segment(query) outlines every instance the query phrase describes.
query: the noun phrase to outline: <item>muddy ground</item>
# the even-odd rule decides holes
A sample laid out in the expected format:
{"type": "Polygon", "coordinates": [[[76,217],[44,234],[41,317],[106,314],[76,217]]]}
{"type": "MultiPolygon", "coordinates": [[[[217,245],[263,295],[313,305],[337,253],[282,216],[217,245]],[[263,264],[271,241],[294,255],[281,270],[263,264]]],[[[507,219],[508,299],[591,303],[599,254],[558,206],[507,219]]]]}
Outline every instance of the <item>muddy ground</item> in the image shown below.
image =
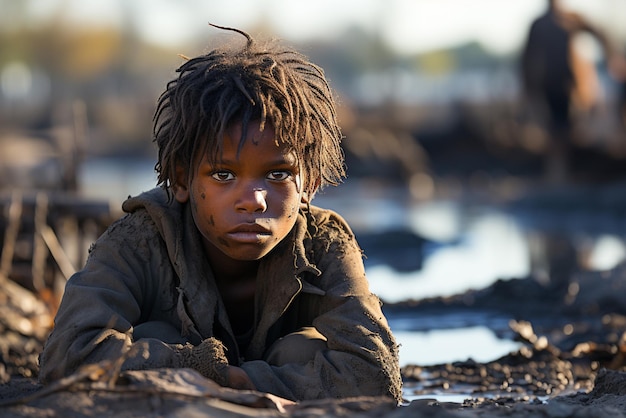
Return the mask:
{"type": "Polygon", "coordinates": [[[37,357],[49,328],[50,319],[46,306],[39,297],[8,280],[2,282],[0,297],[0,346],[2,357],[0,368],[0,415],[4,417],[175,416],[206,416],[217,417],[250,416],[334,417],[345,416],[378,417],[508,417],[523,416],[568,417],[626,416],[626,323],[624,266],[609,272],[579,272],[573,275],[570,285],[548,288],[531,278],[500,281],[485,289],[467,292],[457,296],[411,301],[385,306],[388,315],[409,315],[416,317],[454,311],[461,313],[480,312],[484,314],[510,318],[504,327],[501,321],[487,322],[499,336],[523,342],[520,350],[488,363],[479,363],[472,360],[432,366],[408,365],[402,369],[407,402],[399,406],[381,398],[361,398],[301,403],[284,408],[275,398],[262,393],[237,391],[221,388],[190,370],[164,370],[120,373],[115,364],[98,364],[45,388],[37,384],[37,357]]]}

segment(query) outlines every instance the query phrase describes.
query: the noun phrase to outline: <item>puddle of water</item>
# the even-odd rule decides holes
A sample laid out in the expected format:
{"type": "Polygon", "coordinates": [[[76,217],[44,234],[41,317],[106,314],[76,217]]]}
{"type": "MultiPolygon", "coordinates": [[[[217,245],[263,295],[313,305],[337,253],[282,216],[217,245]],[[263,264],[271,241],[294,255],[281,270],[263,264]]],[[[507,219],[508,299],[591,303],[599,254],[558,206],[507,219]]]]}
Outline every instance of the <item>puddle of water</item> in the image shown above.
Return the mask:
{"type": "Polygon", "coordinates": [[[489,362],[519,349],[521,344],[513,341],[500,339],[488,328],[484,326],[476,326],[466,328],[442,329],[423,332],[400,330],[392,330],[397,341],[400,345],[399,354],[401,367],[412,365],[427,366],[472,359],[478,362],[489,362]]]}
{"type": "MultiPolygon", "coordinates": [[[[504,392],[500,393],[472,393],[473,389],[469,388],[466,392],[458,391],[444,391],[440,390],[430,391],[426,393],[412,382],[408,382],[404,385],[403,392],[403,398],[407,401],[406,405],[415,400],[430,399],[440,403],[444,403],[448,402],[461,404],[468,400],[480,398],[490,399],[503,398],[518,398],[523,395],[512,393],[508,393],[504,392]]],[[[546,403],[551,398],[548,396],[541,396],[531,395],[536,402],[546,403]]]]}
{"type": "MultiPolygon", "coordinates": [[[[406,273],[400,273],[387,266],[372,266],[367,272],[373,291],[387,302],[398,302],[410,298],[417,299],[458,294],[470,289],[480,289],[488,286],[498,279],[518,278],[528,276],[530,269],[530,257],[527,243],[523,232],[512,219],[498,213],[485,213],[466,221],[457,219],[450,213],[451,209],[446,209],[447,215],[433,215],[430,225],[424,218],[415,223],[429,225],[431,234],[445,234],[446,225],[464,223],[456,237],[459,241],[454,244],[443,246],[426,258],[422,270],[406,273]],[[445,224],[440,227],[436,226],[437,221],[445,224]]],[[[425,209],[426,213],[434,213],[429,209],[425,209]]]]}
{"type": "Polygon", "coordinates": [[[433,399],[441,403],[447,402],[458,403],[462,403],[466,400],[474,398],[470,394],[454,393],[446,393],[436,392],[425,394],[416,395],[411,393],[409,388],[405,388],[404,398],[409,402],[411,401],[425,399],[433,399]]]}
{"type": "MultiPolygon", "coordinates": [[[[472,359],[482,363],[492,361],[519,349],[522,344],[513,341],[500,339],[488,328],[483,326],[475,327],[435,330],[425,332],[407,331],[393,331],[400,346],[399,352],[401,368],[408,365],[430,366],[472,359]]],[[[403,397],[408,402],[423,399],[431,399],[441,403],[448,402],[461,404],[477,397],[483,397],[510,396],[505,393],[486,393],[482,392],[478,395],[474,393],[476,386],[469,386],[465,389],[462,385],[457,385],[453,388],[425,388],[422,382],[406,381],[403,388],[403,397]]]]}

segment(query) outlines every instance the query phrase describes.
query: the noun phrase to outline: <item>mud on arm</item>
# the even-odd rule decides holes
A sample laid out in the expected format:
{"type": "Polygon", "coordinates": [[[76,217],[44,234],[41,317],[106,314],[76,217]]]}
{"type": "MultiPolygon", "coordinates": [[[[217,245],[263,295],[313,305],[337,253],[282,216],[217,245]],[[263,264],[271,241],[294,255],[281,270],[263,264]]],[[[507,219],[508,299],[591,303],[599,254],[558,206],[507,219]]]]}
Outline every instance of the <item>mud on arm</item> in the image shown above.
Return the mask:
{"type": "MultiPolygon", "coordinates": [[[[159,246],[155,249],[146,245],[145,234],[137,234],[133,227],[123,220],[114,224],[93,246],[84,269],[78,272],[68,281],[64,295],[55,319],[55,325],[40,357],[40,381],[47,383],[72,373],[84,364],[115,359],[133,346],[132,327],[150,314],[158,289],[158,282],[170,273],[154,260],[161,260],[168,255],[162,253],[159,246]]],[[[144,340],[150,355],[146,358],[139,356],[130,357],[122,367],[126,369],[140,369],[171,366],[176,357],[176,351],[173,347],[154,339],[144,340]]]]}

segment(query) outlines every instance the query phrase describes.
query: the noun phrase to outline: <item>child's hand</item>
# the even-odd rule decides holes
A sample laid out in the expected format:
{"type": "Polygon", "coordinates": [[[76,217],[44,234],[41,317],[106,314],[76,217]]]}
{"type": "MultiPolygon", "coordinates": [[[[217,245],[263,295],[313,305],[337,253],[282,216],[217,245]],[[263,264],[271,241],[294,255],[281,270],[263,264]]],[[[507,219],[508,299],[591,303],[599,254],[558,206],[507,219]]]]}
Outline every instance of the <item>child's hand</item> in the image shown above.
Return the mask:
{"type": "Polygon", "coordinates": [[[193,369],[222,386],[238,389],[256,390],[255,386],[245,371],[238,367],[229,365],[225,353],[225,348],[220,340],[213,338],[208,338],[203,341],[198,346],[184,345],[180,351],[180,357],[179,366],[193,369]]]}
{"type": "MultiPolygon", "coordinates": [[[[240,376],[239,372],[234,374],[228,370],[233,366],[229,366],[225,353],[225,348],[221,341],[215,338],[207,338],[201,342],[198,346],[187,344],[180,349],[179,356],[178,366],[181,367],[194,369],[204,376],[214,381],[222,386],[230,386],[230,380],[241,382],[240,378],[235,379],[235,375],[240,376]],[[232,373],[234,378],[229,378],[232,373]]],[[[242,370],[245,376],[249,380],[247,374],[242,370]]]]}

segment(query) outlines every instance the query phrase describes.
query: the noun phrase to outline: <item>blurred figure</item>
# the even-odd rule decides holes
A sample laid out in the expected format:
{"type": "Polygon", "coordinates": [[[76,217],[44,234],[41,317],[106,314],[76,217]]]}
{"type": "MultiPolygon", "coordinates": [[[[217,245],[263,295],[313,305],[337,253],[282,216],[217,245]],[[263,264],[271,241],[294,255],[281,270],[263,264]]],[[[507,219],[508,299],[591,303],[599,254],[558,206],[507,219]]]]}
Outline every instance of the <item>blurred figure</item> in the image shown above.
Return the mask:
{"type": "Polygon", "coordinates": [[[565,10],[560,0],[548,0],[547,10],[532,23],[521,58],[522,81],[526,98],[534,113],[542,115],[550,138],[550,143],[547,155],[546,176],[549,181],[559,183],[566,179],[568,172],[568,156],[572,140],[574,115],[589,111],[597,101],[599,93],[599,83],[593,63],[583,58],[574,47],[573,42],[575,35],[586,32],[592,35],[601,44],[606,62],[612,74],[620,78],[624,73],[624,58],[614,47],[606,34],[579,14],[565,10]]]}

